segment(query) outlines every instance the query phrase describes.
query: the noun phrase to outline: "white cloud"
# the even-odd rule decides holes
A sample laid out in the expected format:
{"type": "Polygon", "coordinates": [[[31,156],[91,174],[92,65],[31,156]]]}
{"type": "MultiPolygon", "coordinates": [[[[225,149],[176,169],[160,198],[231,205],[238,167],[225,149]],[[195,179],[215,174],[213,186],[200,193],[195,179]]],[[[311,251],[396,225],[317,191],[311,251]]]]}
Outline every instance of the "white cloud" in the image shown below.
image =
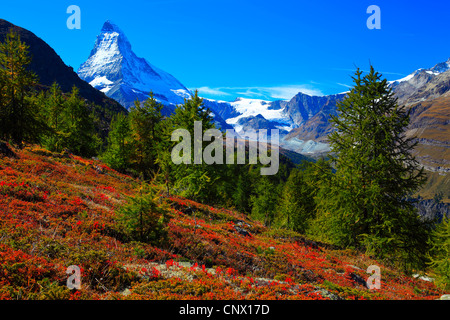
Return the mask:
{"type": "Polygon", "coordinates": [[[290,99],[300,92],[309,95],[315,96],[319,96],[323,95],[321,91],[312,87],[304,85],[290,85],[286,86],[263,87],[258,89],[276,99],[280,99],[285,100],[290,99]]]}
{"type": "Polygon", "coordinates": [[[349,88],[353,88],[351,87],[353,86],[345,84],[341,83],[335,83],[341,86],[342,86],[349,88]]]}
{"type": "Polygon", "coordinates": [[[220,89],[222,88],[212,88],[204,86],[205,87],[196,88],[192,88],[189,90],[193,91],[198,90],[199,94],[202,95],[218,95],[216,96],[230,95],[229,93],[222,90],[220,89]]]}
{"type": "Polygon", "coordinates": [[[203,87],[197,88],[200,95],[217,96],[231,96],[247,98],[257,98],[271,100],[271,99],[286,100],[290,100],[297,94],[301,92],[305,94],[319,96],[324,95],[321,91],[309,85],[281,85],[277,86],[268,86],[236,87],[217,87],[213,88],[209,87],[203,87]]]}
{"type": "MultiPolygon", "coordinates": [[[[405,74],[396,72],[387,72],[383,71],[375,70],[376,71],[383,75],[385,74],[392,75],[396,75],[405,76],[405,74]]],[[[356,70],[356,66],[355,69],[341,68],[332,68],[329,70],[346,71],[353,72],[353,74],[356,70]]],[[[369,70],[360,69],[360,71],[367,73],[368,73],[371,71],[369,70]]]]}

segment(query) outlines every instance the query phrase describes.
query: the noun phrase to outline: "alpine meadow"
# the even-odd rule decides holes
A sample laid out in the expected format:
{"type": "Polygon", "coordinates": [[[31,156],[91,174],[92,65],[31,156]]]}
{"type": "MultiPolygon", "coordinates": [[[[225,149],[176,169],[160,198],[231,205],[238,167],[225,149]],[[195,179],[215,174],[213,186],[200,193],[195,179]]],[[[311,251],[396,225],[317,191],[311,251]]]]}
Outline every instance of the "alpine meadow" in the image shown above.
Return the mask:
{"type": "MultiPolygon", "coordinates": [[[[348,45],[341,43],[332,59],[340,59],[347,75],[335,61],[321,62],[294,44],[273,50],[271,29],[284,42],[305,14],[296,4],[288,4],[300,14],[295,17],[286,3],[276,5],[268,0],[258,4],[260,29],[251,16],[243,22],[243,14],[258,9],[245,1],[234,17],[218,2],[208,9],[202,0],[187,6],[184,0],[174,1],[171,24],[156,14],[166,17],[166,4],[150,1],[137,11],[154,10],[155,20],[139,24],[140,12],[132,19],[124,17],[132,8],[110,6],[94,17],[98,4],[81,3],[61,15],[69,19],[61,31],[39,31],[41,38],[24,28],[0,18],[0,300],[116,300],[119,305],[125,300],[226,300],[227,306],[184,302],[167,311],[169,316],[192,314],[199,316],[262,311],[261,317],[276,314],[269,300],[450,300],[450,120],[450,59],[426,68],[417,68],[415,63],[430,63],[436,55],[419,58],[422,51],[402,59],[366,43],[379,38],[390,43],[394,6],[380,0],[379,6],[343,5],[346,9],[342,28],[361,28],[348,45]],[[68,44],[53,37],[60,32],[70,33],[76,46],[91,54],[80,58],[78,49],[69,54],[60,48],[68,44]],[[183,25],[189,35],[200,14],[204,25],[197,35],[183,40],[172,28],[183,25]],[[181,76],[186,85],[169,73],[135,54],[139,51],[181,76]],[[242,33],[254,31],[254,37],[241,38],[236,26],[220,28],[219,20],[228,14],[228,24],[239,24],[242,33]],[[315,66],[318,78],[311,76],[308,64],[300,61],[308,55],[315,66]],[[349,59],[370,61],[367,68],[347,64],[349,59]],[[177,38],[177,42],[163,42],[151,33],[177,38]],[[61,57],[79,62],[78,71],[65,63],[61,57]],[[343,93],[329,84],[338,82],[348,90],[343,93]],[[273,5],[273,27],[266,24],[268,17],[273,5]],[[106,17],[106,13],[121,22],[123,29],[106,17]],[[97,33],[93,48],[85,41],[97,33]],[[219,32],[223,46],[209,33],[219,32]],[[258,32],[264,33],[269,45],[263,44],[258,32]],[[206,13],[217,12],[214,24],[206,13]],[[260,54],[247,55],[246,50],[259,50],[260,54]],[[279,23],[288,31],[281,37],[279,23]],[[160,29],[149,30],[157,22],[162,24],[160,29]],[[236,300],[253,301],[248,307],[236,300]],[[289,59],[292,70],[282,68],[289,59]],[[296,51],[300,59],[296,60],[289,50],[296,51]],[[180,60],[192,62],[179,68],[180,60]],[[229,46],[228,37],[235,40],[235,46],[229,46]],[[305,74],[295,68],[301,64],[305,74]],[[279,18],[281,7],[286,17],[279,18]],[[259,62],[259,72],[252,68],[259,62]]],[[[323,58],[322,30],[305,16],[312,25],[303,45],[323,58]]],[[[10,9],[5,17],[22,15],[10,9]]],[[[338,38],[339,28],[327,31],[338,38]]],[[[306,12],[316,5],[310,4],[301,8],[306,12]]],[[[41,21],[52,29],[53,20],[41,21]]],[[[23,26],[37,25],[31,20],[23,26]]]]}

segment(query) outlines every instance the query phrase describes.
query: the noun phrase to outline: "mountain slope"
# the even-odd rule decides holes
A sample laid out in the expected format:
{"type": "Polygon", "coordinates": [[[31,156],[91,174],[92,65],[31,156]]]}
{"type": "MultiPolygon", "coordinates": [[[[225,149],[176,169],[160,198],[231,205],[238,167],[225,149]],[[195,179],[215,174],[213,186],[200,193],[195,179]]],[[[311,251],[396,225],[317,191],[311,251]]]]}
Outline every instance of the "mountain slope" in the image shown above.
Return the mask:
{"type": "Polygon", "coordinates": [[[190,97],[191,92],[170,74],[150,64],[143,58],[137,57],[133,51],[131,45],[126,36],[120,28],[111,21],[106,21],[104,24],[87,61],[81,65],[78,71],[78,75],[93,86],[106,94],[128,108],[133,105],[136,99],[142,101],[146,99],[150,91],[153,91],[155,98],[165,105],[178,104],[183,103],[184,99],[190,97]]]}
{"type": "MultiPolygon", "coordinates": [[[[406,132],[407,136],[416,137],[418,142],[415,152],[418,159],[425,167],[428,171],[446,174],[450,172],[450,63],[450,58],[445,62],[440,63],[429,69],[420,69],[414,72],[405,78],[392,83],[393,89],[395,94],[398,99],[398,103],[407,106],[411,112],[410,124],[406,132]]],[[[450,194],[447,187],[445,198],[448,201],[450,194]]]]}
{"type": "Polygon", "coordinates": [[[318,154],[322,154],[329,151],[329,147],[326,141],[326,136],[331,130],[328,120],[332,114],[336,114],[336,103],[344,98],[346,94],[340,94],[324,96],[311,96],[300,92],[288,101],[281,100],[273,101],[267,101],[256,99],[238,98],[231,102],[206,100],[206,106],[210,107],[215,113],[219,114],[225,119],[226,123],[232,126],[238,133],[243,131],[265,129],[280,129],[280,143],[283,148],[299,153],[318,154]]]}
{"type": "Polygon", "coordinates": [[[450,172],[450,89],[446,89],[445,93],[435,98],[429,98],[435,95],[435,92],[441,90],[444,82],[450,88],[450,71],[441,74],[440,78],[443,82],[438,83],[438,87],[431,83],[425,88],[410,98],[411,104],[409,104],[411,111],[411,123],[406,132],[408,136],[414,136],[418,139],[419,143],[416,149],[417,155],[421,163],[425,165],[433,171],[446,172],[450,172]],[[420,96],[427,96],[427,98],[420,98],[420,96]]]}
{"type": "MultiPolygon", "coordinates": [[[[448,146],[450,134],[447,124],[450,120],[449,113],[450,105],[444,96],[450,91],[450,59],[445,62],[440,63],[429,69],[418,69],[406,77],[390,83],[399,104],[412,108],[411,122],[408,130],[408,134],[419,133],[419,147],[423,152],[428,149],[428,153],[423,153],[421,159],[429,158],[439,166],[447,162],[448,148],[443,146],[448,146]],[[437,149],[427,147],[426,139],[436,140],[437,149]],[[433,108],[438,108],[439,112],[433,112],[433,108]],[[432,107],[428,113],[422,113],[432,107]],[[439,127],[434,127],[435,123],[439,127]]],[[[322,145],[327,143],[327,135],[333,130],[329,120],[331,115],[336,115],[336,102],[344,98],[345,94],[321,97],[329,101],[320,105],[321,111],[317,112],[319,107],[314,103],[306,108],[303,107],[304,95],[300,95],[288,103],[288,111],[300,124],[298,128],[294,128],[285,138],[286,146],[300,152],[304,151],[299,141],[303,143],[310,141],[322,145]]],[[[319,153],[325,149],[318,148],[319,153]]],[[[316,148],[311,150],[315,152],[316,148]]]]}
{"type": "Polygon", "coordinates": [[[127,240],[118,222],[116,214],[121,206],[129,202],[129,196],[135,197],[142,193],[141,182],[112,170],[99,161],[52,153],[34,146],[20,150],[12,149],[16,157],[0,156],[0,299],[269,299],[333,299],[439,299],[439,292],[432,282],[406,276],[397,270],[350,249],[344,250],[308,239],[297,233],[270,229],[238,212],[209,206],[182,198],[161,195],[157,203],[159,208],[166,210],[166,235],[153,244],[127,240]],[[66,288],[67,279],[66,268],[74,264],[81,268],[81,290],[71,291],[66,288]],[[381,289],[369,290],[365,281],[368,277],[366,270],[370,264],[381,267],[381,289]]]}
{"type": "Polygon", "coordinates": [[[442,62],[435,65],[434,67],[426,69],[419,69],[404,78],[390,82],[395,93],[399,104],[410,104],[419,99],[435,98],[441,95],[445,92],[449,90],[448,85],[440,90],[433,92],[426,89],[430,85],[442,83],[441,75],[450,69],[450,57],[446,62],[442,62]],[[422,91],[426,91],[428,95],[421,94],[422,91]]]}
{"type": "Polygon", "coordinates": [[[289,116],[296,121],[297,127],[290,131],[288,135],[283,140],[284,147],[300,153],[306,153],[310,154],[321,155],[329,151],[327,140],[327,136],[332,130],[329,121],[332,115],[337,115],[336,104],[345,98],[345,94],[340,94],[324,96],[310,96],[299,92],[294,98],[290,100],[287,107],[289,116]]]}
{"type": "Polygon", "coordinates": [[[53,82],[57,82],[60,86],[63,92],[70,92],[73,86],[78,87],[80,96],[114,113],[126,111],[121,105],[114,100],[109,98],[103,93],[97,90],[78,77],[71,67],[67,66],[53,49],[44,41],[31,32],[15,25],[5,20],[0,19],[0,41],[3,41],[11,28],[20,34],[21,40],[28,45],[32,60],[29,69],[35,72],[38,77],[39,83],[45,87],[51,86],[53,82]]]}

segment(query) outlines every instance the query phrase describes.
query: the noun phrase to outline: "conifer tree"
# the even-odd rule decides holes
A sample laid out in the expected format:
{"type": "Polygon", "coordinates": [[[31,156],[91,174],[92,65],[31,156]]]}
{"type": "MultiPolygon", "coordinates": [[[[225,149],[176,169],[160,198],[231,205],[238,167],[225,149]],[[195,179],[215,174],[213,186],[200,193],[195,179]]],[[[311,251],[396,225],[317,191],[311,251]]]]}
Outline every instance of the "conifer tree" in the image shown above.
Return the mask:
{"type": "Polygon", "coordinates": [[[304,233],[307,229],[311,220],[315,217],[315,202],[314,198],[316,190],[312,185],[308,175],[313,168],[312,166],[304,165],[303,170],[297,169],[292,170],[286,183],[283,188],[277,212],[276,223],[279,226],[299,232],[304,233]]]}
{"type": "Polygon", "coordinates": [[[145,185],[140,188],[138,196],[128,198],[126,203],[118,208],[116,216],[119,226],[130,239],[146,243],[160,244],[165,237],[166,213],[166,209],[163,205],[159,204],[158,197],[156,190],[145,185]]]}
{"type": "Polygon", "coordinates": [[[47,93],[43,91],[38,95],[38,102],[42,107],[41,118],[43,118],[51,130],[46,134],[45,134],[42,140],[42,144],[50,150],[54,151],[64,149],[64,136],[63,132],[64,118],[65,99],[59,85],[55,82],[54,82],[47,93]]]}
{"type": "Polygon", "coordinates": [[[131,147],[132,147],[130,127],[128,116],[122,113],[113,116],[110,126],[110,130],[108,136],[108,145],[106,150],[102,157],[105,162],[112,168],[116,170],[124,172],[125,170],[130,168],[130,156],[132,151],[131,147]]]}
{"type": "Polygon", "coordinates": [[[139,101],[135,101],[135,105],[130,109],[129,116],[130,127],[133,144],[131,159],[132,164],[136,171],[142,175],[144,179],[148,179],[156,173],[157,144],[161,141],[160,123],[163,118],[161,112],[163,105],[157,102],[152,92],[151,91],[149,97],[142,105],[139,101]]]}
{"type": "MultiPolygon", "coordinates": [[[[177,106],[174,113],[171,118],[172,131],[178,129],[184,129],[190,132],[192,138],[191,143],[191,159],[190,164],[180,164],[172,166],[172,172],[175,182],[175,188],[182,191],[182,195],[202,201],[211,201],[215,196],[213,185],[219,179],[219,175],[214,173],[214,165],[206,165],[203,161],[199,164],[194,164],[194,127],[195,121],[202,121],[202,137],[206,130],[214,127],[210,110],[205,108],[203,104],[203,99],[198,96],[198,90],[194,94],[190,99],[185,99],[184,104],[177,106]]],[[[203,151],[204,141],[197,141],[203,151]]]]}
{"type": "Polygon", "coordinates": [[[58,83],[54,82],[50,88],[49,92],[48,103],[48,117],[49,125],[57,131],[59,130],[62,123],[61,116],[62,118],[62,112],[64,108],[65,99],[64,99],[62,91],[58,83]]]}
{"type": "Polygon", "coordinates": [[[79,97],[79,89],[74,86],[67,99],[63,111],[63,123],[64,147],[69,149],[70,151],[82,156],[90,157],[98,154],[100,150],[101,142],[95,128],[94,116],[84,101],[79,97]]]}
{"type": "Polygon", "coordinates": [[[254,218],[264,222],[264,225],[269,226],[273,223],[276,215],[276,211],[279,195],[279,190],[277,186],[273,182],[271,178],[273,176],[261,176],[261,178],[256,182],[254,194],[251,198],[252,206],[252,215],[254,218]]]}
{"type": "MultiPolygon", "coordinates": [[[[5,94],[4,89],[6,86],[6,82],[5,75],[4,73],[0,71],[0,139],[6,137],[6,130],[7,120],[7,109],[4,103],[5,98],[4,97],[5,94]]],[[[0,55],[1,57],[1,52],[0,55]]],[[[1,65],[0,68],[1,70],[1,65]]]]}
{"type": "Polygon", "coordinates": [[[40,124],[37,119],[35,106],[31,98],[31,91],[37,82],[37,78],[35,74],[27,69],[31,61],[28,50],[28,46],[22,42],[18,33],[11,30],[7,35],[5,41],[0,44],[0,137],[9,140],[21,146],[23,142],[36,142],[39,136],[40,124]]]}
{"type": "Polygon", "coordinates": [[[430,239],[431,251],[430,264],[431,268],[435,274],[436,282],[435,280],[436,285],[446,291],[450,290],[450,217],[446,217],[444,216],[442,221],[433,232],[432,236],[430,239]]]}
{"type": "Polygon", "coordinates": [[[405,268],[423,266],[428,230],[421,221],[409,198],[420,187],[424,180],[423,171],[412,154],[415,144],[412,138],[406,138],[404,131],[409,123],[409,111],[398,105],[393,93],[386,80],[371,66],[369,73],[362,78],[362,72],[358,69],[353,78],[355,85],[344,100],[337,105],[339,115],[331,117],[335,130],[329,137],[332,150],[336,154],[332,158],[336,171],[329,187],[322,190],[319,203],[322,213],[328,215],[327,221],[330,237],[338,244],[365,248],[368,253],[383,257],[393,257],[403,262],[405,268]]]}
{"type": "Polygon", "coordinates": [[[252,191],[251,188],[252,186],[249,171],[246,165],[241,171],[238,176],[234,191],[232,194],[233,203],[234,203],[236,207],[240,212],[247,213],[251,211],[250,195],[252,191]]]}
{"type": "Polygon", "coordinates": [[[156,163],[158,167],[158,175],[155,177],[165,186],[167,195],[171,195],[171,189],[174,183],[173,165],[171,157],[171,151],[176,142],[171,142],[171,135],[174,129],[173,130],[172,117],[168,117],[160,122],[160,141],[156,147],[157,151],[156,163]]]}

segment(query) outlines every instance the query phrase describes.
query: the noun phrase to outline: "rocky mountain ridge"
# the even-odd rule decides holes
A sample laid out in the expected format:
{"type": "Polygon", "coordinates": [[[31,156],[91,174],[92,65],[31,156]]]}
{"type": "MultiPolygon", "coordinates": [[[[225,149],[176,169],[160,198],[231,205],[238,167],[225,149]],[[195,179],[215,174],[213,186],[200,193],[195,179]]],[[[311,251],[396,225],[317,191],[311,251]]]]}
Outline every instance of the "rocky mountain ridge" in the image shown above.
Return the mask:
{"type": "MultiPolygon", "coordinates": [[[[280,144],[283,148],[317,157],[325,154],[330,151],[326,136],[333,130],[329,121],[330,117],[337,114],[336,104],[345,98],[345,93],[323,96],[312,96],[300,92],[289,100],[267,101],[255,99],[239,98],[230,102],[204,99],[205,106],[213,112],[217,126],[223,129],[234,128],[238,133],[253,129],[280,129],[280,144]]],[[[136,98],[142,101],[148,96],[148,92],[152,90],[156,98],[165,105],[167,114],[172,112],[175,105],[181,103],[183,99],[190,96],[191,92],[171,75],[153,66],[144,59],[137,57],[131,49],[131,45],[121,29],[108,20],[104,25],[89,58],[78,70],[78,74],[92,85],[128,107],[133,104],[136,98]]],[[[436,171],[443,172],[450,164],[448,133],[449,109],[447,94],[450,88],[450,59],[429,68],[422,68],[401,79],[389,82],[399,102],[411,108],[411,124],[406,134],[418,136],[418,156],[423,165],[436,171]]]]}
{"type": "Polygon", "coordinates": [[[106,21],[103,26],[100,33],[97,37],[95,44],[86,62],[81,65],[77,72],[80,78],[88,82],[94,87],[98,89],[117,101],[127,108],[133,105],[136,99],[142,101],[146,99],[150,91],[152,91],[156,99],[165,105],[176,104],[182,103],[184,99],[191,96],[191,92],[174,77],[168,73],[150,64],[143,58],[138,57],[133,51],[130,43],[124,32],[116,25],[110,21],[106,21]]]}

